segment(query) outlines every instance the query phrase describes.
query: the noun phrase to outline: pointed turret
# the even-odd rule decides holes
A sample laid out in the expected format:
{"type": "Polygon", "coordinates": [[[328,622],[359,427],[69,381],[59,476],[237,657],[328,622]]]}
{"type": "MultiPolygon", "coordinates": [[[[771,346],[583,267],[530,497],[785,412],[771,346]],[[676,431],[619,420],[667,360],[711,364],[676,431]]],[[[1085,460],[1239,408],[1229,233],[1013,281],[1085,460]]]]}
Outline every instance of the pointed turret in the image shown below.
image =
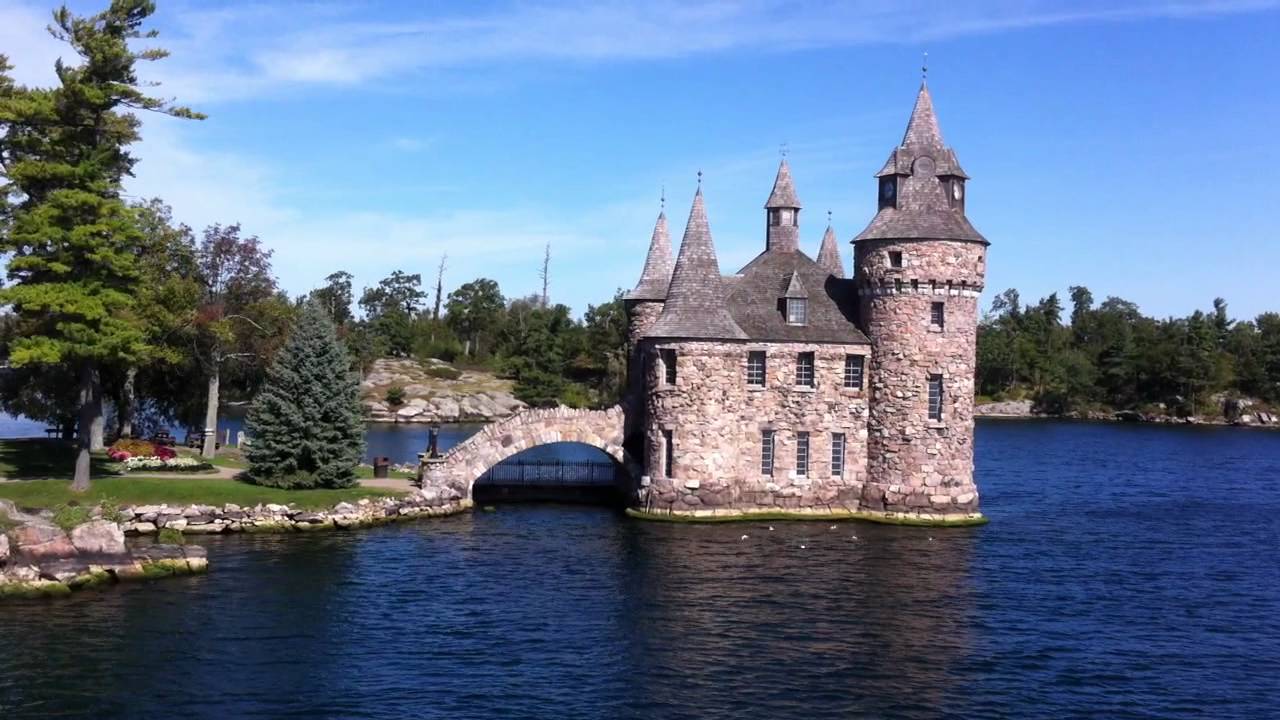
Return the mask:
{"type": "Polygon", "coordinates": [[[794,252],[798,250],[798,217],[801,207],[795,189],[787,161],[784,157],[780,164],[771,193],[766,203],[766,251],[794,252]]]}
{"type": "Polygon", "coordinates": [[[674,266],[671,244],[665,212],[660,212],[655,225],[640,279],[635,288],[626,295],[627,300],[662,300],[666,297],[674,266]]]}
{"type": "Polygon", "coordinates": [[[817,264],[834,276],[840,278],[845,277],[841,258],[835,233],[831,225],[828,225],[821,242],[817,258],[817,264]]]}
{"type": "Polygon", "coordinates": [[[902,147],[914,147],[934,149],[941,149],[945,146],[934,110],[933,103],[926,83],[922,82],[908,124],[902,143],[902,147]]]}
{"type": "Polygon", "coordinates": [[[787,161],[784,157],[780,164],[771,193],[766,203],[765,208],[789,208],[798,209],[802,207],[796,194],[793,181],[787,161]]]}
{"type": "Polygon", "coordinates": [[[985,241],[965,217],[965,182],[968,177],[960,167],[954,151],[945,146],[928,85],[921,83],[901,145],[893,149],[886,163],[876,175],[879,179],[878,194],[879,211],[868,227],[854,240],[891,239],[917,239],[985,241]]]}
{"type": "Polygon", "coordinates": [[[702,192],[700,186],[695,196],[679,252],[671,278],[662,314],[645,336],[649,337],[705,339],[745,339],[746,335],[733,320],[726,308],[718,263],[707,218],[702,192]]]}

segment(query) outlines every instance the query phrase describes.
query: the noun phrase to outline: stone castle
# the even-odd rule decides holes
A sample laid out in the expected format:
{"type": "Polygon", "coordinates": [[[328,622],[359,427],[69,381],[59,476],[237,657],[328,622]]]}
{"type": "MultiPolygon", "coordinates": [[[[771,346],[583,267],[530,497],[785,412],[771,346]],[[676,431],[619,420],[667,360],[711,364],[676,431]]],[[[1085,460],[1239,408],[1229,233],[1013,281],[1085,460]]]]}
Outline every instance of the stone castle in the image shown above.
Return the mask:
{"type": "Polygon", "coordinates": [[[662,515],[719,516],[775,511],[861,515],[936,522],[980,522],[978,491],[974,482],[973,419],[977,302],[984,283],[987,242],[965,217],[966,176],[953,151],[944,144],[927,85],[922,83],[903,138],[877,174],[878,213],[854,240],[854,276],[847,279],[834,231],[828,225],[815,260],[800,249],[801,203],[784,157],[765,207],[765,250],[735,274],[721,275],[700,186],[695,196],[678,254],[673,260],[665,214],[659,214],[639,283],[625,296],[629,325],[629,413],[638,427],[627,447],[644,469],[633,503],[640,512],[662,515]]]}

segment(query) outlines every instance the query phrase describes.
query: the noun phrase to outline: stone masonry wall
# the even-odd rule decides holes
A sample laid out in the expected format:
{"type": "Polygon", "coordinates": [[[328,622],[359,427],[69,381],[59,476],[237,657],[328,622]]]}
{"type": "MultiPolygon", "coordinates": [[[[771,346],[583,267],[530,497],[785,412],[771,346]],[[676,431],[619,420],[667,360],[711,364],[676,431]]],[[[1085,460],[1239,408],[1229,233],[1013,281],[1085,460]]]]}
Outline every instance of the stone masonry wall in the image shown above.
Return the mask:
{"type": "MultiPolygon", "coordinates": [[[[664,304],[660,301],[626,301],[626,307],[628,318],[628,394],[629,398],[640,398],[644,385],[643,360],[641,356],[641,340],[661,315],[664,304]]],[[[635,407],[641,407],[638,402],[635,407]]]]}
{"type": "Polygon", "coordinates": [[[953,241],[885,241],[860,241],[855,249],[862,327],[873,343],[868,450],[869,481],[863,489],[862,502],[867,509],[917,513],[921,512],[946,514],[977,512],[979,501],[973,478],[973,412],[978,296],[983,286],[986,246],[980,243],[953,241]],[[942,420],[928,419],[928,377],[932,373],[943,377],[942,420]],[[945,321],[942,328],[931,323],[931,305],[944,302],[945,321]],[[902,268],[892,268],[889,252],[902,252],[902,268]]]}
{"type": "Polygon", "coordinates": [[[646,342],[642,347],[646,377],[645,464],[649,484],[639,490],[639,508],[648,511],[700,514],[763,510],[857,510],[866,474],[867,402],[865,389],[843,388],[845,354],[868,355],[869,346],[790,343],[646,342]],[[762,388],[749,386],[746,379],[748,351],[766,351],[766,385],[762,388]],[[796,359],[799,352],[815,352],[815,388],[795,386],[796,359]],[[846,436],[845,465],[842,477],[832,477],[830,465],[833,431],[846,436]],[[775,430],[774,470],[771,477],[761,474],[762,429],[775,430]],[[796,431],[810,432],[810,457],[808,474],[796,475],[796,431]],[[659,350],[668,348],[677,351],[676,387],[666,386],[659,350]],[[664,475],[664,430],[672,431],[674,468],[671,478],[664,475]]]}

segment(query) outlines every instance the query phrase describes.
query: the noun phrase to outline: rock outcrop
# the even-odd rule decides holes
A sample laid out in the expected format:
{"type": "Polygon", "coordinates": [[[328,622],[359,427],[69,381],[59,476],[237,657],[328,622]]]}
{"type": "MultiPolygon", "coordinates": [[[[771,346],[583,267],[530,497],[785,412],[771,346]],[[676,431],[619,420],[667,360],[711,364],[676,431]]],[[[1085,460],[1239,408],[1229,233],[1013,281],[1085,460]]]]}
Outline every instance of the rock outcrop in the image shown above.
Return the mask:
{"type": "Polygon", "coordinates": [[[424,423],[485,422],[507,417],[524,408],[525,404],[513,396],[512,383],[487,373],[475,371],[459,371],[443,361],[431,360],[424,364],[412,359],[381,359],[376,361],[361,384],[362,399],[373,422],[424,423]],[[395,388],[399,388],[398,402],[392,402],[388,392],[395,388]]]}

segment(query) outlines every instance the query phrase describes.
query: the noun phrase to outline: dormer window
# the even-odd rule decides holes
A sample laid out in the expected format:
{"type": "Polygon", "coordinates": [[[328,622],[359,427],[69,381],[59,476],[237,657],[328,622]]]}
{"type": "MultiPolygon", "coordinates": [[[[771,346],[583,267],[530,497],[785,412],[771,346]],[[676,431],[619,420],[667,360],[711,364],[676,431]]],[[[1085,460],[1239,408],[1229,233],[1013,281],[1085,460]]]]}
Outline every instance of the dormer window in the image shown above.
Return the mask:
{"type": "Polygon", "coordinates": [[[897,208],[897,177],[890,176],[881,178],[879,192],[879,208],[897,208]]]}
{"type": "Polygon", "coordinates": [[[949,206],[953,209],[957,209],[963,211],[965,196],[964,179],[957,177],[951,177],[945,181],[944,185],[948,196],[949,206]]]}
{"type": "Polygon", "coordinates": [[[787,324],[792,325],[807,325],[807,299],[803,298],[788,298],[786,301],[786,314],[787,324]]]}

